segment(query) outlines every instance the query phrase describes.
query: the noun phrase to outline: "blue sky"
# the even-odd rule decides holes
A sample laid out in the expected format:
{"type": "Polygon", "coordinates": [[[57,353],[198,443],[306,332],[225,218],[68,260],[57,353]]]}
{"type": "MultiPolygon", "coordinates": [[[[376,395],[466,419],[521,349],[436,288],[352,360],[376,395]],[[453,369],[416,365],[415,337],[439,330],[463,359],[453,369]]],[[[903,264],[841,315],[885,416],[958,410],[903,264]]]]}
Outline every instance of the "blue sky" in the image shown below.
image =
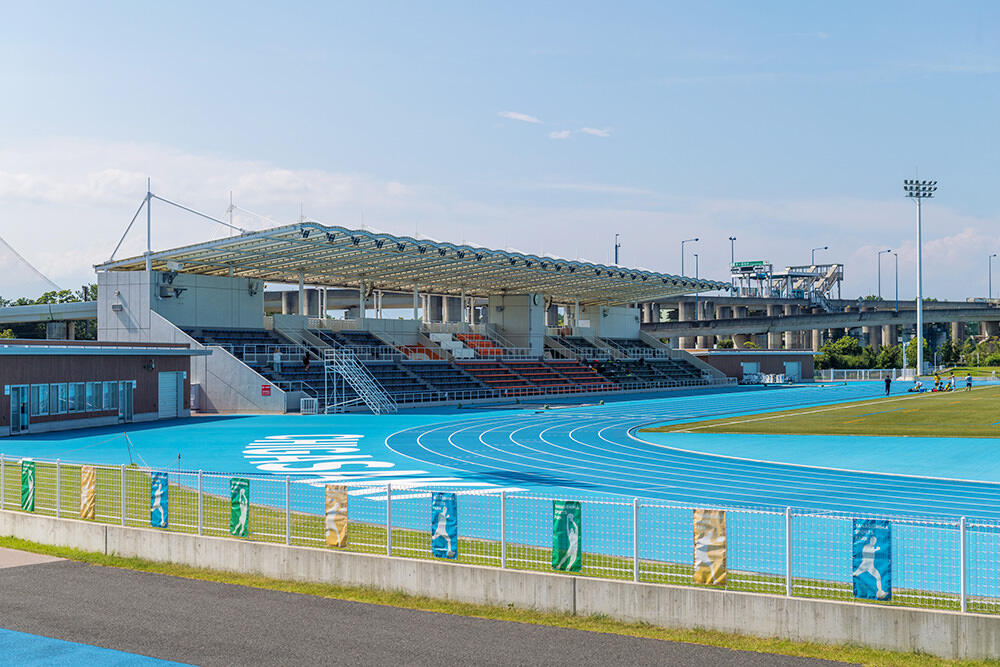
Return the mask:
{"type": "MultiPolygon", "coordinates": [[[[957,6],[926,3],[573,3],[444,3],[258,4],[20,3],[6,6],[0,39],[0,220],[5,238],[59,283],[78,284],[111,252],[151,176],[156,191],[219,215],[232,189],[239,204],[284,223],[304,212],[331,224],[365,224],[382,229],[608,262],[614,232],[622,233],[622,262],[678,273],[680,239],[697,236],[702,276],[725,279],[730,235],[737,236],[737,259],[769,259],[779,266],[806,261],[812,246],[831,245],[827,259],[847,263],[847,294],[873,293],[877,248],[900,250],[901,296],[912,296],[914,210],[901,194],[901,179],[918,174],[941,181],[940,198],[926,208],[926,293],[955,298],[986,293],[986,254],[1000,249],[996,196],[1000,93],[1000,4],[967,2],[957,6]],[[38,238],[39,227],[59,232],[38,238]]],[[[154,247],[183,244],[221,231],[162,213],[154,230],[154,247]]],[[[0,295],[18,289],[9,278],[0,280],[0,295]]],[[[143,240],[133,235],[125,250],[138,253],[143,240]]]]}

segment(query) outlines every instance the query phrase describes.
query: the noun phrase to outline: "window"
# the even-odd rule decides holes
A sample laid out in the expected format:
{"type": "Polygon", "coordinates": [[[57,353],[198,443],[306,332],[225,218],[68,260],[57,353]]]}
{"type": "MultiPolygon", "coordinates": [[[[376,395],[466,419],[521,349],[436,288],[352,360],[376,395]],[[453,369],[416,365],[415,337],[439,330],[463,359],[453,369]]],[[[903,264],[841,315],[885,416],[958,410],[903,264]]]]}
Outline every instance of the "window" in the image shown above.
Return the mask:
{"type": "Polygon", "coordinates": [[[86,386],[86,411],[100,411],[103,409],[102,382],[88,382],[86,386]]]}
{"type": "Polygon", "coordinates": [[[54,384],[50,385],[49,393],[50,405],[50,414],[54,415],[59,414],[65,414],[68,410],[68,403],[67,384],[63,383],[54,384]]]}
{"type": "Polygon", "coordinates": [[[30,412],[31,416],[43,416],[49,414],[49,396],[48,385],[44,384],[42,385],[32,385],[30,389],[30,412]]]}
{"type": "Polygon", "coordinates": [[[86,398],[85,383],[80,382],[78,383],[70,383],[68,396],[69,400],[69,413],[83,412],[86,408],[86,398]]]}
{"type": "Polygon", "coordinates": [[[105,410],[117,410],[118,406],[118,381],[112,381],[103,383],[104,396],[103,405],[105,410]]]}

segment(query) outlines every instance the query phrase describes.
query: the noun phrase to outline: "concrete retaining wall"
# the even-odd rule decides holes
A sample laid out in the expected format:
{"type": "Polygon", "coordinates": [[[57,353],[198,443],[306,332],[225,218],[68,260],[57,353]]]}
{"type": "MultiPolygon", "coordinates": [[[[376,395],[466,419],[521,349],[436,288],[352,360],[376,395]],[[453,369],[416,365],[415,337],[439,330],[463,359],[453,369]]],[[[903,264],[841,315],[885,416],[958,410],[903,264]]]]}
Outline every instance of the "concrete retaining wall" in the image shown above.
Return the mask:
{"type": "Polygon", "coordinates": [[[628,622],[640,621],[664,627],[709,629],[758,636],[827,643],[848,643],[901,651],[919,651],[947,658],[988,658],[1000,656],[1000,617],[800,598],[610,580],[341,552],[332,550],[279,545],[51,518],[11,511],[0,511],[0,533],[36,542],[122,556],[292,580],[367,587],[466,602],[592,615],[601,614],[628,622]]]}

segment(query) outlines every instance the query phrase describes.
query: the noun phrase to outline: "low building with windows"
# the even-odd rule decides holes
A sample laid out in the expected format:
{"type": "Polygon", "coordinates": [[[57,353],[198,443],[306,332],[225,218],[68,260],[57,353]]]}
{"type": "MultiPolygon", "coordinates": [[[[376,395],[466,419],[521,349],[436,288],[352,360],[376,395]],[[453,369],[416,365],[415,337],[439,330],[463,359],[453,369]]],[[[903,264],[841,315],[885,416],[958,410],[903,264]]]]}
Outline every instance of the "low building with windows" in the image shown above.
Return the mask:
{"type": "Polygon", "coordinates": [[[735,378],[741,382],[757,382],[761,376],[783,376],[790,382],[814,382],[814,353],[810,351],[783,350],[712,349],[710,350],[690,350],[692,354],[729,377],[735,378]]]}
{"type": "Polygon", "coordinates": [[[151,343],[136,344],[82,341],[8,340],[0,344],[0,383],[4,389],[0,401],[0,436],[190,416],[191,395],[191,357],[209,353],[181,344],[151,343]]]}

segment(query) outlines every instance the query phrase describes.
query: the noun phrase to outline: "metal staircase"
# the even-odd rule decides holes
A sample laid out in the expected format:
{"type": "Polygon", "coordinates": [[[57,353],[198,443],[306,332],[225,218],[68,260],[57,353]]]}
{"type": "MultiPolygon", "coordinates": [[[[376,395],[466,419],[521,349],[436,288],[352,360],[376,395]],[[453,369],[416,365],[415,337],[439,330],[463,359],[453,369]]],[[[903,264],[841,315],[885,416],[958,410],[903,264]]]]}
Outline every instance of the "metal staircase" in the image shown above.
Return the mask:
{"type": "Polygon", "coordinates": [[[348,348],[324,349],[324,351],[325,389],[324,412],[341,412],[347,407],[364,402],[374,414],[395,413],[398,409],[397,404],[377,379],[357,358],[348,348]],[[358,396],[347,400],[344,390],[345,383],[351,387],[358,396]]]}

